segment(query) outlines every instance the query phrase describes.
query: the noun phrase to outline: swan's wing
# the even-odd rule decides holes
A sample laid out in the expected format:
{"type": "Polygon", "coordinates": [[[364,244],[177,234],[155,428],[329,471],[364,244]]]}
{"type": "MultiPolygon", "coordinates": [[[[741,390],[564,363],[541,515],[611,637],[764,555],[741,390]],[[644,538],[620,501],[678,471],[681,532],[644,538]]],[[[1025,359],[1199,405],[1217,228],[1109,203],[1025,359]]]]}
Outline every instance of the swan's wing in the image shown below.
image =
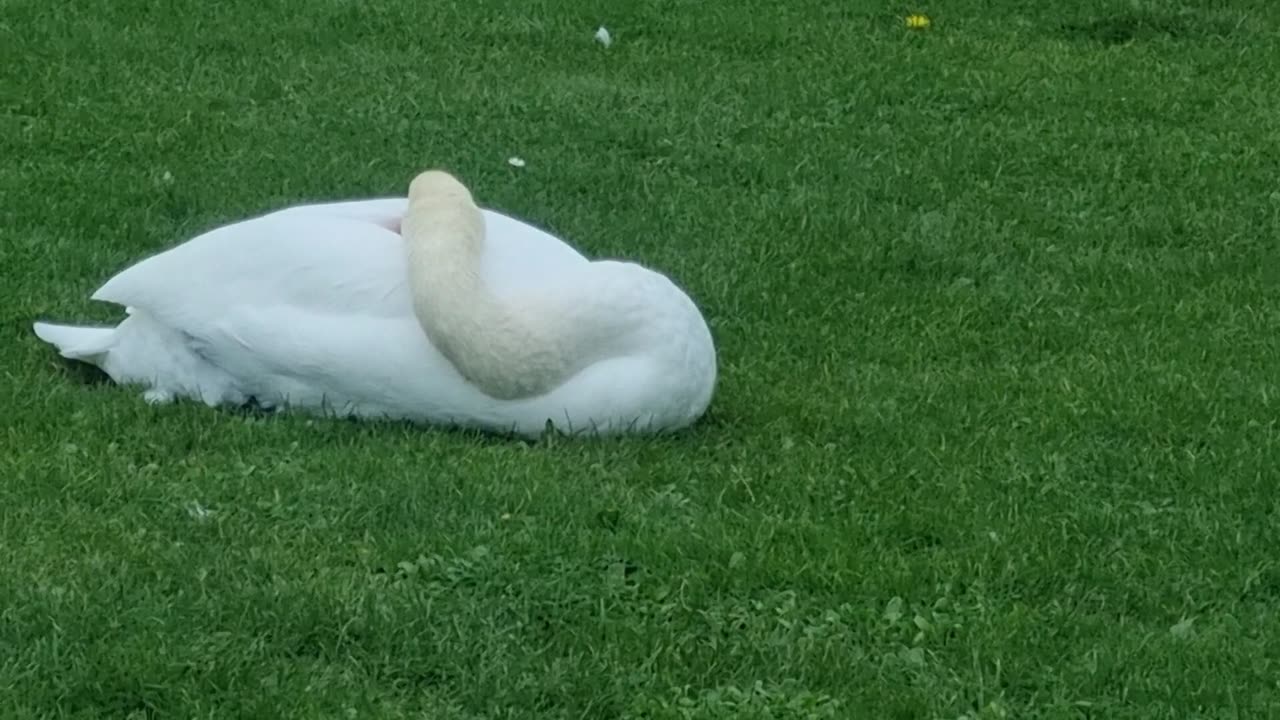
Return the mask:
{"type": "Polygon", "coordinates": [[[341,217],[284,211],[218,228],[171,249],[141,261],[108,280],[92,298],[148,310],[171,327],[183,328],[187,323],[230,306],[287,305],[304,307],[316,312],[387,316],[403,313],[408,299],[400,236],[375,223],[341,217]]]}
{"type": "Polygon", "coordinates": [[[392,231],[398,233],[401,219],[405,215],[407,208],[407,198],[381,198],[366,200],[333,202],[298,205],[278,211],[272,215],[282,214],[328,218],[340,218],[374,224],[392,231]]]}
{"type": "MultiPolygon", "coordinates": [[[[486,229],[486,241],[489,246],[485,259],[484,274],[497,288],[511,288],[524,285],[531,279],[559,272],[562,268],[587,261],[580,253],[552,234],[533,225],[494,210],[482,208],[486,229]]],[[[401,220],[407,210],[407,198],[385,198],[369,200],[301,205],[281,211],[295,215],[318,217],[338,217],[375,224],[399,233],[401,220]]]]}
{"type": "Polygon", "coordinates": [[[345,414],[360,406],[367,412],[401,417],[412,414],[425,397],[447,402],[446,394],[466,393],[467,386],[446,359],[434,351],[415,321],[408,317],[361,317],[312,312],[305,308],[277,305],[262,307],[237,306],[198,328],[190,341],[192,350],[237,379],[241,391],[265,403],[327,408],[345,414]]]}
{"type": "MultiPolygon", "coordinates": [[[[211,230],[181,245],[141,261],[112,278],[93,295],[94,299],[159,311],[174,305],[237,303],[282,303],[376,314],[404,310],[391,299],[404,289],[403,251],[397,229],[408,202],[401,198],[381,199],[296,206],[211,230]]],[[[504,295],[546,285],[588,261],[576,250],[539,228],[494,211],[484,209],[487,247],[481,271],[494,290],[504,295]]]]}
{"type": "Polygon", "coordinates": [[[485,209],[484,214],[487,246],[483,261],[482,272],[490,286],[502,296],[555,282],[589,262],[579,252],[553,235],[534,226],[498,212],[485,209]]]}

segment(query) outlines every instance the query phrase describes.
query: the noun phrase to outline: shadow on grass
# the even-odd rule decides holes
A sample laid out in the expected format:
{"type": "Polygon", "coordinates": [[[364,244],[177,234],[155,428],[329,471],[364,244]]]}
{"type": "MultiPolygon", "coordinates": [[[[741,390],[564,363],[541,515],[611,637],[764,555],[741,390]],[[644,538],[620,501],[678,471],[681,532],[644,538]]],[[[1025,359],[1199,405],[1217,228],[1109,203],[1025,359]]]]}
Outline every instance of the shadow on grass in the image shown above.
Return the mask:
{"type": "MultiPolygon", "coordinates": [[[[538,438],[526,437],[510,432],[501,432],[470,427],[416,422],[406,419],[354,417],[321,412],[314,416],[301,412],[297,413],[373,432],[392,428],[409,432],[432,432],[468,440],[479,445],[506,446],[515,444],[533,448],[553,448],[562,443],[624,443],[641,437],[651,442],[658,440],[681,442],[708,431],[712,428],[722,429],[728,424],[713,405],[692,427],[672,432],[661,432],[655,435],[634,435],[612,436],[603,438],[589,436],[576,437],[554,429],[550,424],[538,438]]],[[[85,361],[56,356],[54,361],[63,375],[72,381],[87,386],[108,385],[114,382],[102,369],[85,361]]],[[[228,405],[220,406],[213,411],[256,418],[264,421],[287,416],[289,412],[262,405],[257,398],[251,397],[246,402],[234,406],[228,405]]],[[[194,402],[187,398],[179,402],[194,402]]]]}
{"type": "Polygon", "coordinates": [[[1058,27],[1059,34],[1068,39],[1085,42],[1094,42],[1106,45],[1117,45],[1161,39],[1170,40],[1197,40],[1234,35],[1241,24],[1192,12],[1170,13],[1142,11],[1130,11],[1103,18],[1075,23],[1064,23],[1058,27]]]}
{"type": "Polygon", "coordinates": [[[60,367],[62,372],[73,381],[85,385],[104,385],[112,383],[110,377],[102,370],[96,366],[84,361],[66,358],[56,354],[54,362],[60,367]]]}

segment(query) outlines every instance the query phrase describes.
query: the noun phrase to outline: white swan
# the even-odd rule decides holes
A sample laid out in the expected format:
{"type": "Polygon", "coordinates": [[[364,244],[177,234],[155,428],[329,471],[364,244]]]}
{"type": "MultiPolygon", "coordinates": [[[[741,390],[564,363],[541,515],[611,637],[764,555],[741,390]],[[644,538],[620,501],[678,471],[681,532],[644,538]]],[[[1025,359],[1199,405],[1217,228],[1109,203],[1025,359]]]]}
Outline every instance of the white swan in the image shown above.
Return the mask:
{"type": "Polygon", "coordinates": [[[148,403],[191,397],[212,406],[247,403],[358,417],[401,419],[537,437],[550,425],[564,434],[674,431],[694,423],[709,406],[716,381],[716,354],[709,328],[692,300],[664,276],[629,262],[589,261],[554,236],[498,213],[476,207],[468,190],[447,172],[427,171],[413,179],[407,198],[297,206],[213,230],[136,264],[107,281],[91,298],[124,305],[128,316],[116,327],[78,327],[36,322],[35,333],[66,357],[97,365],[118,383],[143,386],[148,403]]]}

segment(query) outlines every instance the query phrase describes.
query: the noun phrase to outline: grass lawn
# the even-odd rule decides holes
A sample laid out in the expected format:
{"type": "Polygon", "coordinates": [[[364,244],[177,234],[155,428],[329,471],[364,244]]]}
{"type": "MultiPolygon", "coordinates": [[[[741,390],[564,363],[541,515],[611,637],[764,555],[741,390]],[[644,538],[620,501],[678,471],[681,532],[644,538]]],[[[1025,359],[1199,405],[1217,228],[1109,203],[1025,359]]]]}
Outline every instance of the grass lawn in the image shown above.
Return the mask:
{"type": "Polygon", "coordinates": [[[136,718],[1254,718],[1280,716],[1280,129],[1280,15],[1273,0],[956,0],[925,5],[933,27],[911,32],[897,3],[824,0],[534,2],[9,0],[0,3],[0,394],[0,718],[136,718]],[[710,414],[690,432],[662,440],[527,443],[419,428],[143,405],[136,390],[82,382],[30,333],[31,319],[113,318],[87,295],[125,265],[214,225],[295,202],[401,194],[415,171],[438,164],[460,173],[483,203],[553,229],[590,255],[636,259],[670,274],[700,302],[717,338],[722,378],[710,414]],[[608,50],[591,40],[601,22],[614,34],[608,50]]]}

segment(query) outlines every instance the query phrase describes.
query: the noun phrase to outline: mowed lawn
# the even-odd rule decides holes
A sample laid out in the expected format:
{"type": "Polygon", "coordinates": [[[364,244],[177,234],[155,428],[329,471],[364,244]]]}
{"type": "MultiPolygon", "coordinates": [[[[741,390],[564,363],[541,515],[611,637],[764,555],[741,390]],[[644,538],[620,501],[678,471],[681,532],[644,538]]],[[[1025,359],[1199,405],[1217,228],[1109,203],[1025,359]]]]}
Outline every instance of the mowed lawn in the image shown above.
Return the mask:
{"type": "Polygon", "coordinates": [[[0,394],[0,718],[1255,718],[1280,716],[1280,130],[1280,14],[1271,2],[954,0],[922,6],[933,26],[909,31],[898,3],[824,0],[535,2],[10,0],[0,3],[0,394]],[[457,171],[485,204],[554,230],[591,256],[635,259],[670,274],[699,301],[719,343],[721,381],[710,414],[692,430],[667,439],[527,442],[430,429],[142,404],[138,391],[89,382],[31,335],[33,318],[113,320],[116,311],[86,299],[114,271],[206,228],[296,202],[402,194],[414,172],[432,165],[457,171]],[[607,50],[591,38],[603,23],[616,40],[607,50]]]}

